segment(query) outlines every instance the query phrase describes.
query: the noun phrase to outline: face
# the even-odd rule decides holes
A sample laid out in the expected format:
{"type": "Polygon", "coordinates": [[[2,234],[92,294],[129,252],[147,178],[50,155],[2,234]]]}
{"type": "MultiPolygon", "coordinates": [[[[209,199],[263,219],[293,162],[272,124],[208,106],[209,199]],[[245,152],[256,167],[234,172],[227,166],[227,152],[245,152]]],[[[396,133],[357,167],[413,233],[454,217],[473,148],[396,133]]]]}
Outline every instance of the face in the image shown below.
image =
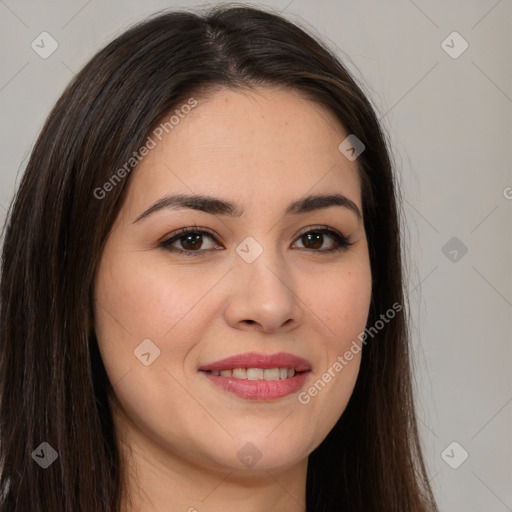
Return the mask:
{"type": "Polygon", "coordinates": [[[216,91],[190,109],[183,109],[178,122],[154,140],[156,144],[131,173],[127,195],[104,248],[95,282],[95,327],[100,350],[113,390],[112,402],[116,427],[123,438],[166,460],[218,470],[251,472],[289,467],[307,462],[307,456],[320,444],[342,414],[354,388],[361,360],[359,335],[365,328],[371,298],[371,277],[367,242],[362,219],[361,189],[356,160],[350,162],[337,148],[348,134],[329,112],[293,92],[263,87],[250,92],[216,91]],[[178,194],[204,196],[202,202],[162,200],[178,194]],[[308,196],[336,196],[323,201],[303,200],[308,196]]]}

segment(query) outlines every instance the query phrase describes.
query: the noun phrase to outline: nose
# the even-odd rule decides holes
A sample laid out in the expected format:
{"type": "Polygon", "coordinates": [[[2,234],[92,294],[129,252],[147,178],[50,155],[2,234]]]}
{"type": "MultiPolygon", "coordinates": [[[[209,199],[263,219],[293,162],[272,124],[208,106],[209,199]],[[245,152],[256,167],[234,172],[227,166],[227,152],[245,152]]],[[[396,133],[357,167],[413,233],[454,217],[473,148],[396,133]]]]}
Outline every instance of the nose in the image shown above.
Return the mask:
{"type": "Polygon", "coordinates": [[[255,261],[249,263],[237,255],[233,269],[230,273],[230,292],[224,312],[227,323],[233,328],[245,330],[254,330],[266,333],[273,332],[286,332],[294,329],[301,323],[303,311],[302,302],[298,296],[297,281],[284,259],[275,252],[266,248],[255,261]]]}

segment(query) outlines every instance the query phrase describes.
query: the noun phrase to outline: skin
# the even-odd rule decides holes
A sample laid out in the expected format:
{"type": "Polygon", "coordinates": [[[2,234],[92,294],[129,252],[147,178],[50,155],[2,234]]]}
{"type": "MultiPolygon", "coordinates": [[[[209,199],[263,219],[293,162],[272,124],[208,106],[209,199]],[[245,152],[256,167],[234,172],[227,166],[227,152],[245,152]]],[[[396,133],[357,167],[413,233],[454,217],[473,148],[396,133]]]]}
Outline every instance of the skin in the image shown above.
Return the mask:
{"type": "Polygon", "coordinates": [[[116,430],[126,470],[126,494],[122,510],[214,512],[237,508],[246,511],[304,511],[307,457],[323,440],[344,411],[358,376],[361,354],[357,354],[308,404],[300,404],[296,393],[268,402],[246,400],[213,385],[197,368],[235,354],[288,352],[309,360],[312,369],[301,391],[309,389],[348,349],[365,327],[371,298],[371,276],[367,241],[362,220],[348,208],[335,206],[285,218],[284,211],[291,202],[309,194],[343,194],[363,210],[357,161],[349,161],[337,148],[348,134],[329,112],[295,92],[268,87],[248,91],[218,90],[209,94],[156,145],[131,174],[128,193],[104,248],[95,282],[96,333],[103,361],[114,391],[111,399],[116,430]],[[190,209],[160,210],[135,223],[135,219],[162,196],[178,193],[210,195],[239,204],[244,210],[240,217],[216,215],[190,209]],[[215,238],[204,235],[201,242],[181,237],[172,246],[203,256],[175,254],[157,244],[183,227],[208,229],[215,238]],[[302,231],[320,226],[337,230],[353,243],[343,251],[323,252],[335,244],[328,234],[316,242],[303,238],[302,231]],[[247,236],[253,237],[264,250],[254,262],[248,264],[235,250],[247,236]],[[151,339],[161,354],[147,367],[133,353],[143,339],[151,339]],[[247,443],[252,443],[262,458],[252,467],[245,466],[236,454],[247,443]]]}

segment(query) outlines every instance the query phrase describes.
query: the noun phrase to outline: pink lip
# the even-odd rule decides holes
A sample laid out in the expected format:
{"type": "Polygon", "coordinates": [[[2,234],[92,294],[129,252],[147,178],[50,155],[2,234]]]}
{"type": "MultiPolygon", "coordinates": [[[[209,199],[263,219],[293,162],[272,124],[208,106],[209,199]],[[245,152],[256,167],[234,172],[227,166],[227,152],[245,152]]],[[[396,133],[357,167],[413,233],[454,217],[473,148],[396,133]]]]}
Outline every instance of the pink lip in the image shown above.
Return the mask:
{"type": "Polygon", "coordinates": [[[274,354],[268,355],[251,352],[230,357],[200,367],[199,371],[226,370],[231,370],[237,368],[260,368],[264,369],[275,368],[292,368],[299,372],[304,372],[312,369],[309,361],[300,357],[287,353],[282,352],[274,354]]]}
{"type": "Polygon", "coordinates": [[[276,400],[298,391],[303,385],[311,370],[309,361],[294,355],[286,353],[280,353],[269,355],[254,353],[247,353],[234,356],[203,366],[199,368],[212,383],[224,390],[232,393],[244,399],[262,401],[276,400]],[[211,371],[231,370],[236,368],[291,368],[298,372],[294,377],[274,381],[241,379],[230,377],[212,375],[211,371]]]}
{"type": "Polygon", "coordinates": [[[242,398],[250,400],[265,401],[275,400],[296,392],[302,387],[310,372],[305,371],[297,374],[293,377],[276,381],[238,379],[233,377],[216,376],[209,373],[205,373],[206,377],[214,384],[224,390],[232,393],[242,398]]]}

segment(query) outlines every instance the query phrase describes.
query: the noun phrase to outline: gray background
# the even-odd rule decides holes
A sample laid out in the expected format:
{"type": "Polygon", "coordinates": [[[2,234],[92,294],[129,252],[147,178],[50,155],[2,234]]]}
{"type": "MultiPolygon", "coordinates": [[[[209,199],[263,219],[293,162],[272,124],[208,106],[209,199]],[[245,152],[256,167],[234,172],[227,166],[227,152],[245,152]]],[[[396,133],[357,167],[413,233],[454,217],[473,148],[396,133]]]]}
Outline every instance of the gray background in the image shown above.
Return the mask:
{"type": "MultiPolygon", "coordinates": [[[[362,81],[390,137],[404,201],[406,251],[409,256],[408,286],[413,322],[414,360],[421,432],[432,483],[442,512],[512,512],[512,384],[510,331],[512,326],[512,178],[511,166],[512,100],[512,0],[453,1],[449,2],[416,0],[350,2],[346,1],[274,0],[266,4],[307,27],[336,49],[352,72],[362,81]],[[455,59],[445,51],[460,52],[461,40],[446,37],[456,30],[470,46],[455,59]],[[456,469],[451,468],[461,462],[464,449],[470,456],[456,469]]],[[[94,53],[131,24],[161,8],[207,6],[207,2],[58,0],[43,2],[0,0],[1,65],[0,84],[2,170],[0,176],[0,212],[3,217],[42,123],[69,80],[94,53]],[[44,30],[58,42],[58,49],[45,60],[30,47],[44,30]]]]}

